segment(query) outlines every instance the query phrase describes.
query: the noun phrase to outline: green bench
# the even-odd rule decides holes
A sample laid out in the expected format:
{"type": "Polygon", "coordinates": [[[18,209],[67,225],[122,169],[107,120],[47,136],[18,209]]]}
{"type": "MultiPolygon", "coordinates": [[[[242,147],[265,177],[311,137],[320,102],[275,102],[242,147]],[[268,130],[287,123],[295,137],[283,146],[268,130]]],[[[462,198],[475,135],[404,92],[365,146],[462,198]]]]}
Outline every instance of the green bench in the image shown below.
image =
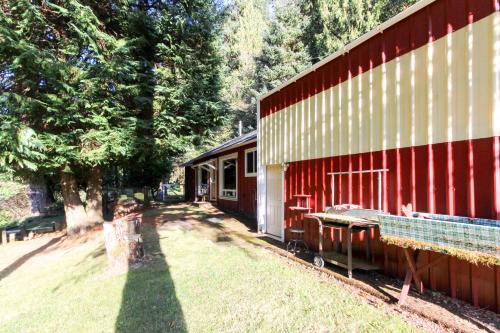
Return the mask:
{"type": "Polygon", "coordinates": [[[9,225],[4,228],[1,232],[0,243],[9,242],[12,237],[16,240],[23,240],[25,236],[32,234],[33,235],[39,234],[43,233],[54,232],[59,229],[61,229],[64,222],[64,217],[60,216],[51,216],[41,217],[37,216],[35,217],[30,217],[24,218],[14,221],[9,225]]]}

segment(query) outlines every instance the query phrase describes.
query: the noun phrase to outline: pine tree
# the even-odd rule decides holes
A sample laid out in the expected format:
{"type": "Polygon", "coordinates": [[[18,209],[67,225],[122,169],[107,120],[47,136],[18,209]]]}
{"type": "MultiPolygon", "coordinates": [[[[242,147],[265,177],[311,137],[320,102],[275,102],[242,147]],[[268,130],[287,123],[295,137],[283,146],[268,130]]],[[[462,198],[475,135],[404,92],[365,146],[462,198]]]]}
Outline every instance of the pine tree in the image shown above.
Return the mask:
{"type": "MultiPolygon", "coordinates": [[[[122,55],[126,53],[123,42],[108,34],[90,8],[75,0],[40,2],[22,0],[15,2],[3,2],[0,17],[0,34],[4,39],[0,46],[1,69],[3,76],[0,122],[6,131],[2,131],[1,141],[9,144],[0,151],[0,164],[20,172],[34,171],[59,175],[69,233],[77,232],[102,219],[100,208],[100,192],[96,198],[91,194],[87,201],[88,215],[79,196],[79,184],[77,177],[86,174],[95,177],[96,173],[88,171],[127,155],[130,149],[129,140],[136,121],[130,115],[122,100],[120,76],[127,75],[127,58],[122,55]]],[[[101,182],[91,178],[91,182],[101,182]]]]}
{"type": "Polygon", "coordinates": [[[298,0],[282,0],[275,2],[274,9],[274,17],[269,30],[265,37],[265,44],[262,54],[257,60],[256,77],[256,90],[257,94],[262,94],[274,88],[297,74],[311,65],[310,58],[305,45],[302,39],[303,32],[309,21],[301,15],[299,4],[298,0]]]}
{"type": "Polygon", "coordinates": [[[252,110],[255,103],[252,92],[255,86],[256,58],[261,55],[264,44],[264,36],[268,28],[268,0],[235,0],[228,5],[222,33],[221,48],[224,61],[223,99],[227,102],[231,110],[231,118],[229,122],[232,132],[236,132],[238,122],[242,121],[246,131],[256,129],[255,115],[252,110]]]}
{"type": "Polygon", "coordinates": [[[24,176],[34,172],[59,175],[69,233],[77,232],[102,219],[101,185],[104,168],[120,166],[124,173],[141,185],[152,185],[171,164],[171,160],[195,140],[214,131],[221,122],[224,104],[220,102],[220,59],[215,46],[219,19],[219,8],[212,0],[196,0],[179,2],[131,1],[106,2],[85,0],[34,1],[23,0],[16,2],[3,2],[0,17],[0,86],[2,93],[0,100],[0,165],[24,176]],[[87,200],[85,208],[78,194],[84,184],[87,189],[87,200]]]}
{"type": "Polygon", "coordinates": [[[125,181],[134,186],[157,185],[162,177],[170,171],[172,160],[195,142],[202,141],[204,137],[211,136],[222,122],[222,116],[227,109],[220,96],[221,86],[221,60],[217,46],[221,17],[217,4],[210,0],[201,0],[165,2],[153,2],[146,0],[133,1],[129,9],[127,24],[124,32],[129,40],[133,55],[139,62],[138,75],[133,82],[137,88],[129,106],[138,111],[139,122],[134,147],[134,156],[124,168],[125,181]]]}
{"type": "Polygon", "coordinates": [[[303,15],[309,17],[309,22],[304,31],[303,38],[308,47],[309,53],[314,63],[333,53],[362,35],[381,23],[387,20],[415,2],[417,0],[302,0],[301,8],[303,15]]]}

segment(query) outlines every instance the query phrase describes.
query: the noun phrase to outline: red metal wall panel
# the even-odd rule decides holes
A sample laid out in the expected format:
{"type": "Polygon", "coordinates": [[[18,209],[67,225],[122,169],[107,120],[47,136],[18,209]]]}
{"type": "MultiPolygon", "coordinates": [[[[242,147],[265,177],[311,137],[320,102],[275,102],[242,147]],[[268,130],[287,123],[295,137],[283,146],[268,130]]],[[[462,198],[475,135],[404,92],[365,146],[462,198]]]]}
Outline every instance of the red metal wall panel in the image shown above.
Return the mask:
{"type": "Polygon", "coordinates": [[[403,20],[398,22],[385,30],[352,49],[347,53],[336,58],[273,94],[261,100],[260,118],[265,117],[303,99],[307,98],[317,93],[356,76],[406,53],[445,36],[450,33],[477,21],[499,10],[499,0],[438,0],[403,20]],[[325,72],[330,73],[332,77],[322,80],[325,72]],[[329,68],[333,68],[333,72],[329,68]]]}
{"type": "MultiPolygon", "coordinates": [[[[246,145],[233,150],[232,152],[238,152],[238,201],[218,199],[218,205],[225,210],[235,211],[251,217],[256,217],[256,205],[257,201],[256,192],[257,188],[256,177],[245,177],[245,150],[251,148],[256,147],[256,143],[251,143],[253,144],[246,145]]],[[[229,154],[230,152],[225,152],[220,156],[229,154]]]]}
{"type": "MultiPolygon", "coordinates": [[[[318,245],[318,228],[315,224],[304,221],[301,213],[287,209],[295,203],[294,194],[312,194],[311,205],[314,211],[322,211],[332,204],[331,176],[326,175],[331,172],[385,167],[389,169],[383,182],[385,210],[393,214],[401,214],[401,206],[411,202],[418,211],[488,218],[496,218],[500,212],[495,204],[496,193],[494,175],[495,166],[499,165],[499,154],[495,149],[499,137],[438,144],[295,162],[291,162],[285,176],[285,229],[297,225],[306,227],[305,239],[313,249],[318,245]]],[[[497,312],[500,304],[498,267],[477,266],[454,258],[450,258],[424,273],[424,283],[431,288],[497,312]]],[[[376,178],[370,174],[336,176],[335,204],[346,203],[359,204],[366,208],[377,208],[377,191],[376,178]]],[[[373,250],[377,262],[384,265],[386,273],[403,278],[404,270],[403,254],[400,248],[384,245],[378,239],[378,233],[370,236],[374,239],[373,250]]],[[[363,257],[363,248],[362,237],[355,236],[355,252],[363,257]]],[[[422,265],[431,260],[437,254],[425,251],[419,260],[422,265]]],[[[331,247],[333,235],[327,232],[325,236],[325,248],[331,247]]],[[[347,242],[344,235],[342,242],[347,242]]],[[[288,232],[284,232],[288,239],[288,232]]]]}

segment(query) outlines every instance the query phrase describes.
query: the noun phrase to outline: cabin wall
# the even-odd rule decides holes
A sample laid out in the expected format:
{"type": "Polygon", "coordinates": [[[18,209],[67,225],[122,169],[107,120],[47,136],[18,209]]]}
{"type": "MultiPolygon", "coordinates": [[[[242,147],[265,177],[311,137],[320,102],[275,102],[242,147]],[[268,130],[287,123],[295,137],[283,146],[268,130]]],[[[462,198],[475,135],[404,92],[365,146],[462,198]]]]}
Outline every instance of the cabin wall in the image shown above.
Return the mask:
{"type": "MultiPolygon", "coordinates": [[[[256,141],[248,144],[224,151],[214,155],[195,161],[195,164],[197,164],[217,158],[236,153],[238,154],[238,171],[237,190],[238,196],[237,200],[232,200],[224,199],[219,197],[220,185],[220,181],[218,171],[217,172],[217,187],[218,191],[217,196],[217,206],[224,210],[236,212],[251,217],[256,217],[256,193],[257,189],[256,178],[255,176],[249,177],[245,177],[245,150],[247,149],[256,147],[256,141]]],[[[190,201],[194,201],[195,197],[195,189],[196,183],[194,170],[190,167],[186,167],[186,184],[188,183],[187,179],[190,178],[190,189],[186,188],[186,200],[190,201]],[[188,189],[190,191],[190,199],[188,199],[187,193],[188,189]],[[191,169],[192,173],[188,173],[187,169],[191,169]]],[[[217,161],[217,168],[219,168],[219,164],[217,161]]]]}
{"type": "MultiPolygon", "coordinates": [[[[287,209],[296,203],[292,195],[299,193],[311,194],[313,211],[321,211],[332,204],[332,179],[327,172],[382,168],[390,170],[383,177],[382,209],[393,214],[401,214],[401,206],[411,202],[416,211],[500,219],[500,82],[500,6],[498,0],[438,0],[264,99],[260,101],[259,140],[260,164],[265,165],[289,163],[285,178],[285,228],[302,224],[306,229],[306,239],[313,248],[318,244],[318,227],[305,221],[301,214],[287,209]]],[[[424,274],[424,282],[427,287],[500,313],[500,268],[478,266],[450,257],[424,274]]],[[[374,174],[336,176],[335,204],[354,203],[369,208],[377,208],[377,182],[374,174]]],[[[377,234],[372,234],[375,257],[389,275],[404,277],[404,257],[401,249],[381,243],[377,234]]],[[[425,252],[419,259],[423,264],[438,254],[425,252]]],[[[355,239],[358,254],[364,253],[362,239],[355,239]]],[[[325,241],[327,248],[332,245],[333,234],[326,234],[325,241]]]]}
{"type": "MultiPolygon", "coordinates": [[[[237,186],[238,196],[237,200],[227,200],[218,197],[217,203],[220,208],[225,210],[237,212],[252,217],[256,217],[256,193],[257,189],[256,178],[255,176],[249,177],[245,177],[245,150],[247,149],[256,147],[256,142],[254,142],[249,144],[232,149],[218,154],[217,157],[220,157],[234,153],[238,153],[238,182],[237,186]]],[[[220,189],[219,177],[217,178],[218,184],[218,188],[220,189]]]]}
{"type": "Polygon", "coordinates": [[[184,191],[185,201],[191,202],[195,200],[196,178],[195,172],[194,169],[189,166],[188,166],[184,168],[185,172],[185,176],[184,191]]]}

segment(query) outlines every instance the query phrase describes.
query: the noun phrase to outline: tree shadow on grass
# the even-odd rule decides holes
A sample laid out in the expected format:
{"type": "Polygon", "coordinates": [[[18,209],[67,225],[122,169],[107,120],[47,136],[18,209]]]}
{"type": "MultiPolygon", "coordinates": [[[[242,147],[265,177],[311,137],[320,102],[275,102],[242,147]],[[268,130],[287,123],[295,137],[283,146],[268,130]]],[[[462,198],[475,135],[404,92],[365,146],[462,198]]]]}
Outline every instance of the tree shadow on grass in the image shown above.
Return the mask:
{"type": "Polygon", "coordinates": [[[0,271],[0,280],[5,278],[16,270],[33,257],[49,248],[50,247],[55,245],[59,243],[63,240],[64,236],[58,236],[60,237],[53,238],[41,246],[33,250],[19,258],[11,264],[0,271]]]}
{"type": "Polygon", "coordinates": [[[151,255],[152,260],[142,267],[135,269],[131,268],[127,274],[127,279],[123,290],[121,308],[115,324],[115,331],[124,333],[151,332],[187,332],[182,309],[176,294],[174,283],[164,256],[161,251],[158,233],[154,225],[144,224],[142,230],[146,254],[151,255]]]}

